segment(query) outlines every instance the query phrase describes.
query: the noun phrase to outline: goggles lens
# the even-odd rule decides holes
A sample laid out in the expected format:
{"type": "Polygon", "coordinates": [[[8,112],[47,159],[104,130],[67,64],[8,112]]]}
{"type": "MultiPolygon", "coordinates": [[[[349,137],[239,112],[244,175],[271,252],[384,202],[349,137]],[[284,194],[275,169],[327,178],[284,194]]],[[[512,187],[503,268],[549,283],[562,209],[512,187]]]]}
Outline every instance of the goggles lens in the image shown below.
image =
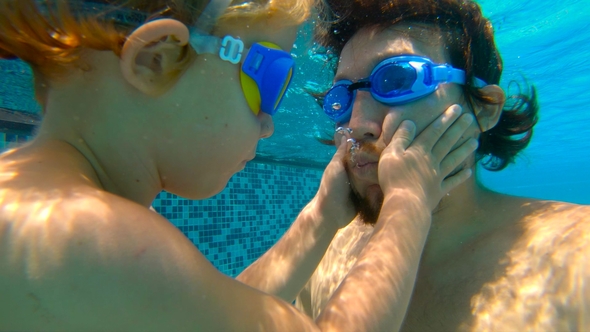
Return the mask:
{"type": "Polygon", "coordinates": [[[282,50],[275,44],[266,42],[254,44],[251,48],[243,64],[241,76],[242,88],[246,99],[252,111],[256,115],[261,111],[272,116],[276,113],[291,82],[295,69],[295,64],[294,60],[290,54],[282,50]]]}
{"type": "Polygon", "coordinates": [[[340,122],[340,118],[346,115],[347,111],[352,107],[351,102],[353,101],[355,92],[348,89],[349,85],[353,83],[349,81],[344,81],[339,84],[335,85],[326,95],[324,99],[324,110],[327,115],[336,122],[340,122]]]}
{"type": "Polygon", "coordinates": [[[377,70],[372,76],[371,80],[373,91],[377,94],[384,97],[391,96],[399,96],[405,94],[411,93],[413,85],[417,78],[416,69],[406,62],[401,63],[392,63],[384,66],[377,70]]]}

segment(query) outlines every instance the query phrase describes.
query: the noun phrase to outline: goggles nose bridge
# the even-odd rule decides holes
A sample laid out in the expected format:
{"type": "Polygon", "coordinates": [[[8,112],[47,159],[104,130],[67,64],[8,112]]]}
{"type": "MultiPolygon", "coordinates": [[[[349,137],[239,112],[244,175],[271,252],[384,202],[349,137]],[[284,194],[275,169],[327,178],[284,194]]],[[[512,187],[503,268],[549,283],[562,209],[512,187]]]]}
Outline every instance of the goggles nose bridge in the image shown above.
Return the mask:
{"type": "Polygon", "coordinates": [[[347,88],[349,92],[352,92],[356,90],[371,90],[369,89],[373,86],[372,85],[371,81],[367,79],[368,80],[361,80],[357,82],[350,84],[347,88]]]}

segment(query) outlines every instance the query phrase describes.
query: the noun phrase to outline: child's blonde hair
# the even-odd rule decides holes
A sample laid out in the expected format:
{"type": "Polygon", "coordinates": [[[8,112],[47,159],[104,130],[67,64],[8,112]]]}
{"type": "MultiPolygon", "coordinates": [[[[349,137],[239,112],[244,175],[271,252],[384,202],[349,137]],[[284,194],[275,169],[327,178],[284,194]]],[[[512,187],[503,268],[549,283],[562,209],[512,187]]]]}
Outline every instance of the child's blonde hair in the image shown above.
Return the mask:
{"type": "MultiPolygon", "coordinates": [[[[77,64],[83,49],[110,50],[119,56],[128,35],[146,20],[163,17],[176,19],[192,27],[210,0],[75,0],[0,0],[0,58],[19,58],[28,63],[33,69],[38,84],[40,78],[47,82],[65,73],[77,64]]],[[[238,20],[260,21],[265,20],[279,27],[299,25],[308,18],[316,0],[254,0],[232,5],[218,21],[218,26],[238,20]]]]}

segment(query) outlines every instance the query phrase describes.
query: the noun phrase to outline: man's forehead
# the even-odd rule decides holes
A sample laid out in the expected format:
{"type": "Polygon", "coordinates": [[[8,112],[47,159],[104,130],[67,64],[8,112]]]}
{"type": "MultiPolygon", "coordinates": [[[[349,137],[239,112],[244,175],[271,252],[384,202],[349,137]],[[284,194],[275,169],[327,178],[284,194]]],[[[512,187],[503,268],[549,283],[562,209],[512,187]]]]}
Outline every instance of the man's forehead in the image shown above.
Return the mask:
{"type": "Polygon", "coordinates": [[[338,69],[338,76],[345,76],[349,79],[358,79],[368,75],[377,64],[386,58],[397,55],[406,54],[414,54],[427,57],[436,62],[446,62],[446,57],[440,33],[434,31],[430,28],[419,25],[415,26],[411,25],[397,25],[386,29],[378,28],[366,28],[361,30],[350,39],[343,49],[340,58],[338,69]],[[351,76],[363,76],[361,77],[349,77],[351,76]]]}

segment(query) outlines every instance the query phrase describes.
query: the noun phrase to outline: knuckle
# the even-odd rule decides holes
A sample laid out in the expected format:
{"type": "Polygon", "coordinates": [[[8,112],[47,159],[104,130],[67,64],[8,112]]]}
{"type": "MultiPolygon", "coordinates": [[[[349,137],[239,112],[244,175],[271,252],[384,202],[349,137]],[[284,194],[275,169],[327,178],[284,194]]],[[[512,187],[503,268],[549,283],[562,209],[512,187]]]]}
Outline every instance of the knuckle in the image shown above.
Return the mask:
{"type": "Polygon", "coordinates": [[[457,165],[458,165],[458,158],[457,158],[454,156],[448,156],[446,159],[447,164],[452,166],[453,167],[457,165]]]}

